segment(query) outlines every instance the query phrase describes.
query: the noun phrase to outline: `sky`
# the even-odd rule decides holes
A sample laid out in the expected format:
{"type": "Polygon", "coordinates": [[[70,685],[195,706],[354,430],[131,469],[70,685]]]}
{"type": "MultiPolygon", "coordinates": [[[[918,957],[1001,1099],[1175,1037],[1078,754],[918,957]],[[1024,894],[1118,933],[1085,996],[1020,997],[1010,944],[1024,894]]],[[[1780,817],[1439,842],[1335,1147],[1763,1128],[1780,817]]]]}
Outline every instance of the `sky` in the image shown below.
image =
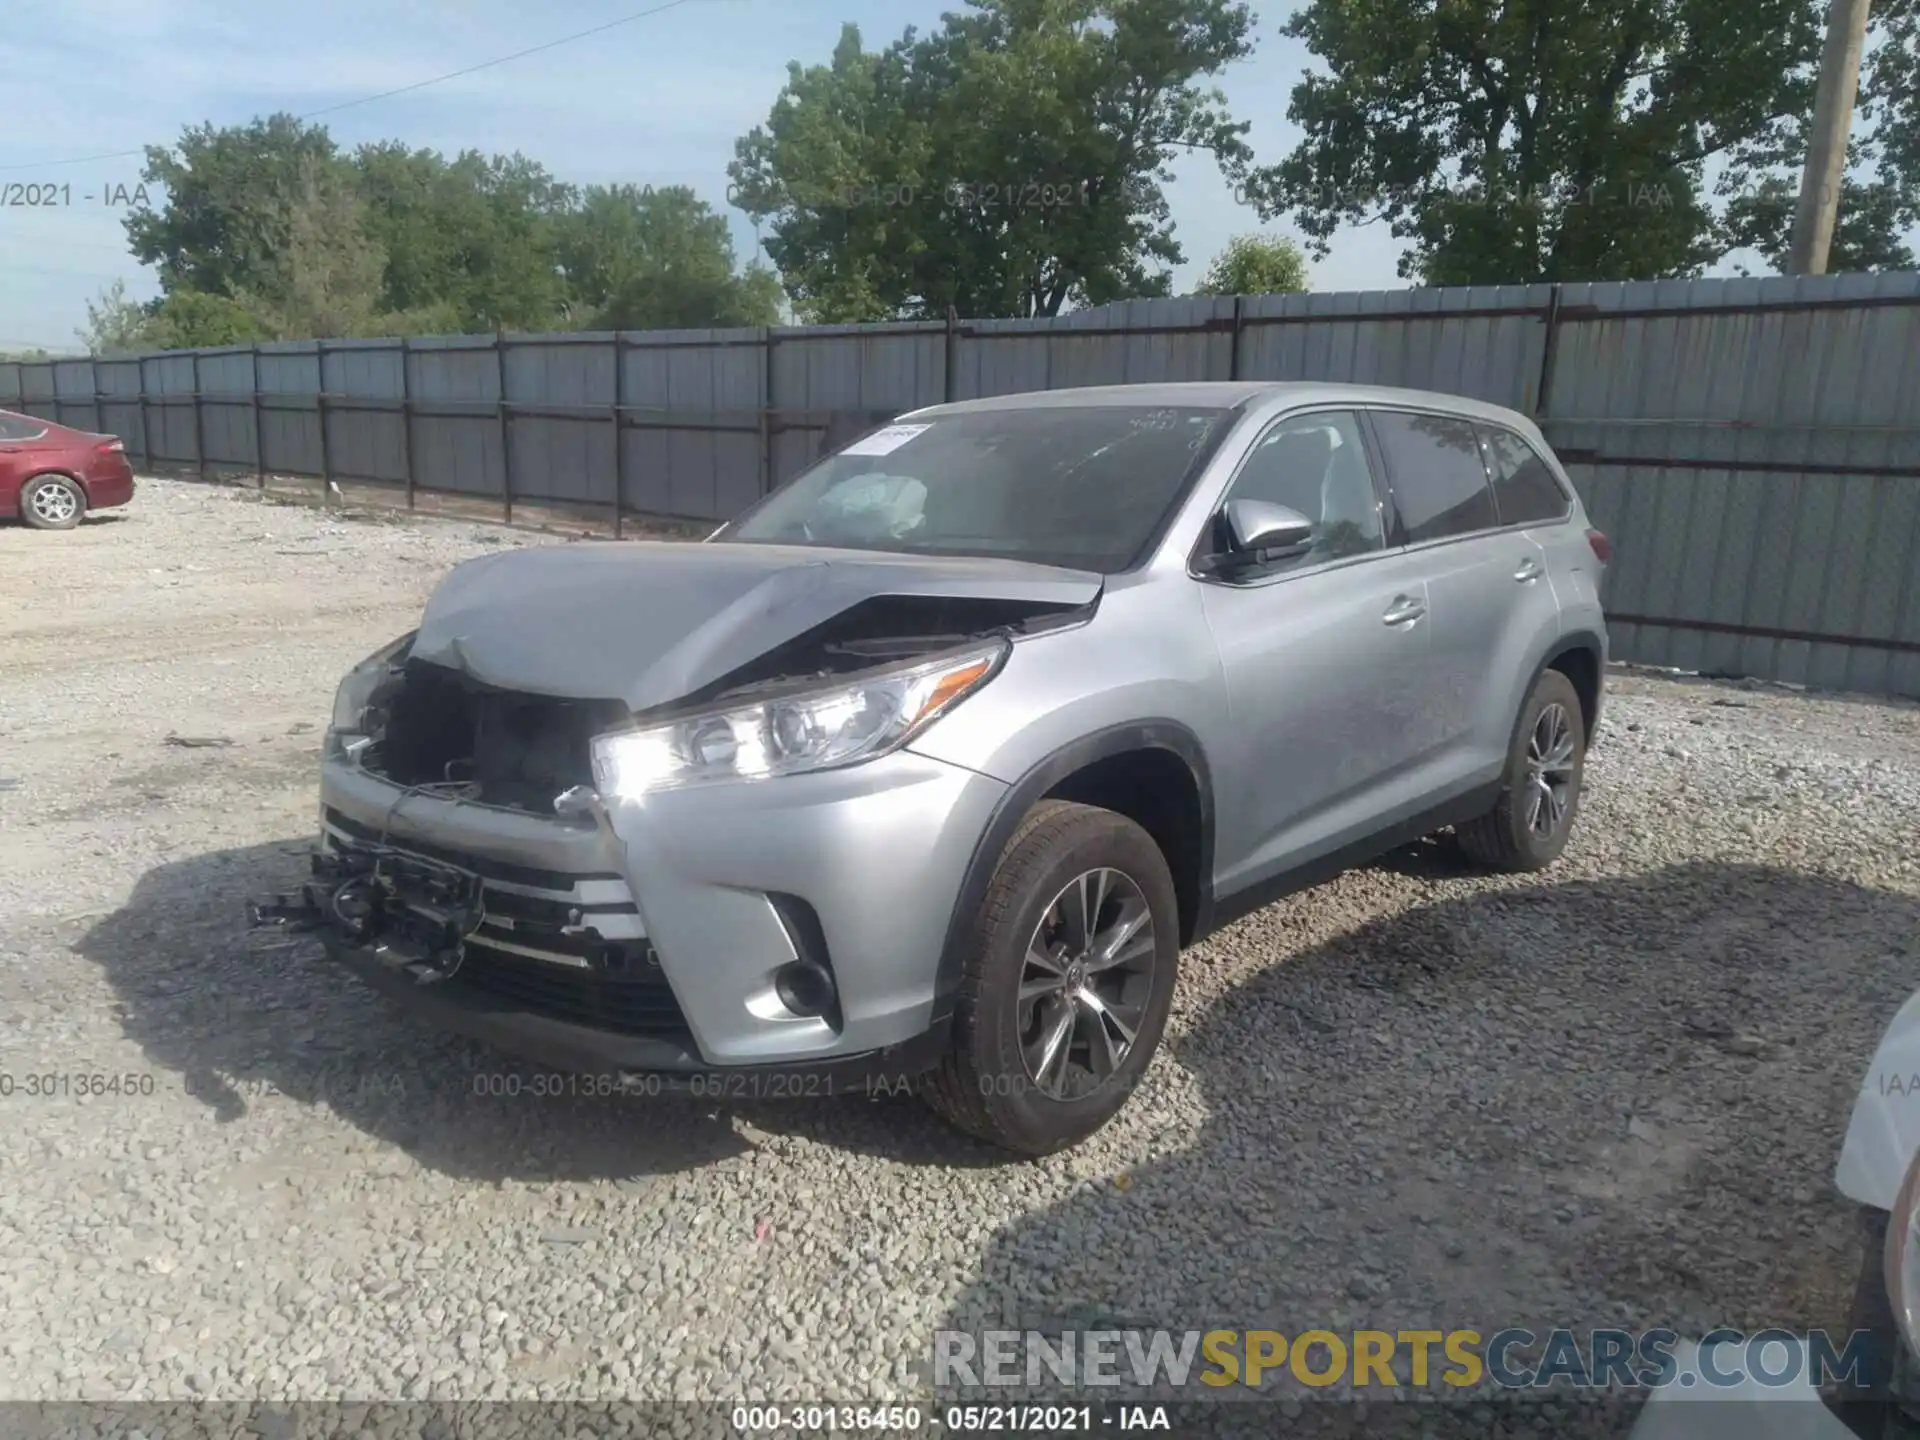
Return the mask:
{"type": "MultiPolygon", "coordinates": [[[[527,48],[647,8],[640,0],[332,0],[10,0],[0,32],[0,73],[8,76],[6,119],[0,126],[0,203],[54,195],[53,205],[0,204],[0,349],[76,350],[87,301],[118,278],[137,299],[158,293],[154,276],[127,255],[121,221],[143,164],[138,153],[76,164],[59,162],[173,142],[188,124],[235,124],[282,109],[307,115],[527,48]]],[[[758,246],[749,220],[724,202],[734,141],[764,119],[792,61],[827,62],[843,21],[857,22],[870,49],[896,38],[909,24],[928,29],[958,0],[689,0],[676,9],[489,69],[321,117],[344,147],[389,137],[444,151],[524,152],[567,181],[687,184],[731,217],[742,257],[758,246]]],[[[1252,122],[1250,139],[1261,159],[1278,159],[1298,137],[1285,118],[1288,93],[1310,57],[1277,31],[1286,5],[1268,5],[1254,56],[1218,78],[1238,117],[1252,122]]],[[[1169,197],[1187,261],[1175,278],[1190,283],[1233,235],[1263,228],[1204,156],[1181,157],[1169,197]]],[[[1315,289],[1397,287],[1398,242],[1372,227],[1351,232],[1310,274],[1315,289]]]]}

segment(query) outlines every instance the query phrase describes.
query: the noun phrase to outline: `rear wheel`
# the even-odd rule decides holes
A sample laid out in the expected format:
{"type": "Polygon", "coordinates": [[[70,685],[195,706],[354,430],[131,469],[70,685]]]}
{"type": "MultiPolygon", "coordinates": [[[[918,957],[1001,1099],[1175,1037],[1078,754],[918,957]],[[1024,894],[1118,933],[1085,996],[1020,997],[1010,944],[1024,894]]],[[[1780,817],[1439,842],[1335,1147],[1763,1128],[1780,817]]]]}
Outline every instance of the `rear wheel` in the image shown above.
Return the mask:
{"type": "Polygon", "coordinates": [[[1860,1210],[1861,1264],[1847,1330],[1841,1338],[1865,1332],[1869,1337],[1867,1374],[1846,1376],[1826,1396],[1829,1405],[1857,1436],[1898,1435],[1898,1429],[1886,1423],[1895,1414],[1888,1402],[1890,1384],[1903,1352],[1902,1339],[1885,1282],[1884,1256],[1889,1213],[1864,1206],[1860,1210]]]}
{"type": "Polygon", "coordinates": [[[922,1089],[930,1105],[951,1123],[983,1139],[1023,1154],[1042,1155],[1074,1145],[1102,1127],[1125,1103],[1158,1046],[1171,1004],[1179,951],[1177,898],[1165,858],[1144,829],[1114,811],[1046,800],[1030,812],[1007,845],[975,921],[955,1013],[955,1048],[922,1089]]]}
{"type": "Polygon", "coordinates": [[[1499,797],[1489,813],[1457,829],[1460,849],[1473,860],[1495,869],[1520,872],[1539,870],[1552,863],[1564,849],[1578,813],[1587,738],[1579,695],[1569,678],[1557,670],[1543,671],[1521,711],[1512,739],[1499,797]]]}
{"type": "Polygon", "coordinates": [[[48,474],[32,477],[20,491],[19,508],[21,517],[29,527],[48,530],[66,530],[74,528],[79,522],[86,509],[86,497],[78,482],[65,475],[48,474]]]}

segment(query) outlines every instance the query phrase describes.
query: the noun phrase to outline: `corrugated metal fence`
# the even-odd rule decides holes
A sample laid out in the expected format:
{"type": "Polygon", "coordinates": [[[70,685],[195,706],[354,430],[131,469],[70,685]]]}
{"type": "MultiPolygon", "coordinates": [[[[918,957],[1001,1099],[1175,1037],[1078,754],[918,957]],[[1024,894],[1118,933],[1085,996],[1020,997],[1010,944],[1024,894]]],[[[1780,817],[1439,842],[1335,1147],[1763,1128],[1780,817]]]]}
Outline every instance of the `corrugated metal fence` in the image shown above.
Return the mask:
{"type": "Polygon", "coordinates": [[[1132,301],[1049,320],[284,343],[118,359],[0,363],[0,405],[123,436],[143,464],[316,477],[390,489],[395,504],[453,495],[499,507],[597,517],[619,533],[630,516],[724,519],[812,461],[827,440],[936,401],[1094,383],[1223,378],[1347,380],[1465,393],[1536,414],[1567,461],[1596,521],[1619,551],[1607,591],[1619,658],[1875,693],[1920,696],[1920,275],[1861,275],[1132,301]]]}

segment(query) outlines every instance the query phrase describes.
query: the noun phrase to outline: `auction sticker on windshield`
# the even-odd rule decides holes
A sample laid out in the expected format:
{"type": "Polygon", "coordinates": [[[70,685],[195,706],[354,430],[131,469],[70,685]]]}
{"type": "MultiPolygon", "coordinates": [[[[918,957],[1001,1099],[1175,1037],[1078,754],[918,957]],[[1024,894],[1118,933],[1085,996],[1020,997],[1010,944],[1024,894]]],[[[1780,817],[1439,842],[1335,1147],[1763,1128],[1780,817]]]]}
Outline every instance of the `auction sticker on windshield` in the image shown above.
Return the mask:
{"type": "Polygon", "coordinates": [[[849,456],[882,456],[890,454],[930,428],[930,424],[905,424],[885,427],[849,445],[840,453],[849,456]]]}

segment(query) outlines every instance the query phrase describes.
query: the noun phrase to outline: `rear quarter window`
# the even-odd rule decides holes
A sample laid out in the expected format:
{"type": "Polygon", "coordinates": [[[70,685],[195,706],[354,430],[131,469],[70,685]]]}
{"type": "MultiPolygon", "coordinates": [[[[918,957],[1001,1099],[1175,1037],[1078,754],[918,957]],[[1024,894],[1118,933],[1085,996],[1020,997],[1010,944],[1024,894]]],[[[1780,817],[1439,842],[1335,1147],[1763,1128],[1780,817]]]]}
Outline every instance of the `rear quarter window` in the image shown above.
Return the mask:
{"type": "Polygon", "coordinates": [[[1480,431],[1485,445],[1499,522],[1503,525],[1523,525],[1549,523],[1565,518],[1571,511],[1571,500],[1543,456],[1528,442],[1515,432],[1486,426],[1480,431]]]}
{"type": "Polygon", "coordinates": [[[0,443],[23,441],[37,438],[47,433],[48,427],[46,422],[32,417],[6,413],[0,415],[0,443]]]}

